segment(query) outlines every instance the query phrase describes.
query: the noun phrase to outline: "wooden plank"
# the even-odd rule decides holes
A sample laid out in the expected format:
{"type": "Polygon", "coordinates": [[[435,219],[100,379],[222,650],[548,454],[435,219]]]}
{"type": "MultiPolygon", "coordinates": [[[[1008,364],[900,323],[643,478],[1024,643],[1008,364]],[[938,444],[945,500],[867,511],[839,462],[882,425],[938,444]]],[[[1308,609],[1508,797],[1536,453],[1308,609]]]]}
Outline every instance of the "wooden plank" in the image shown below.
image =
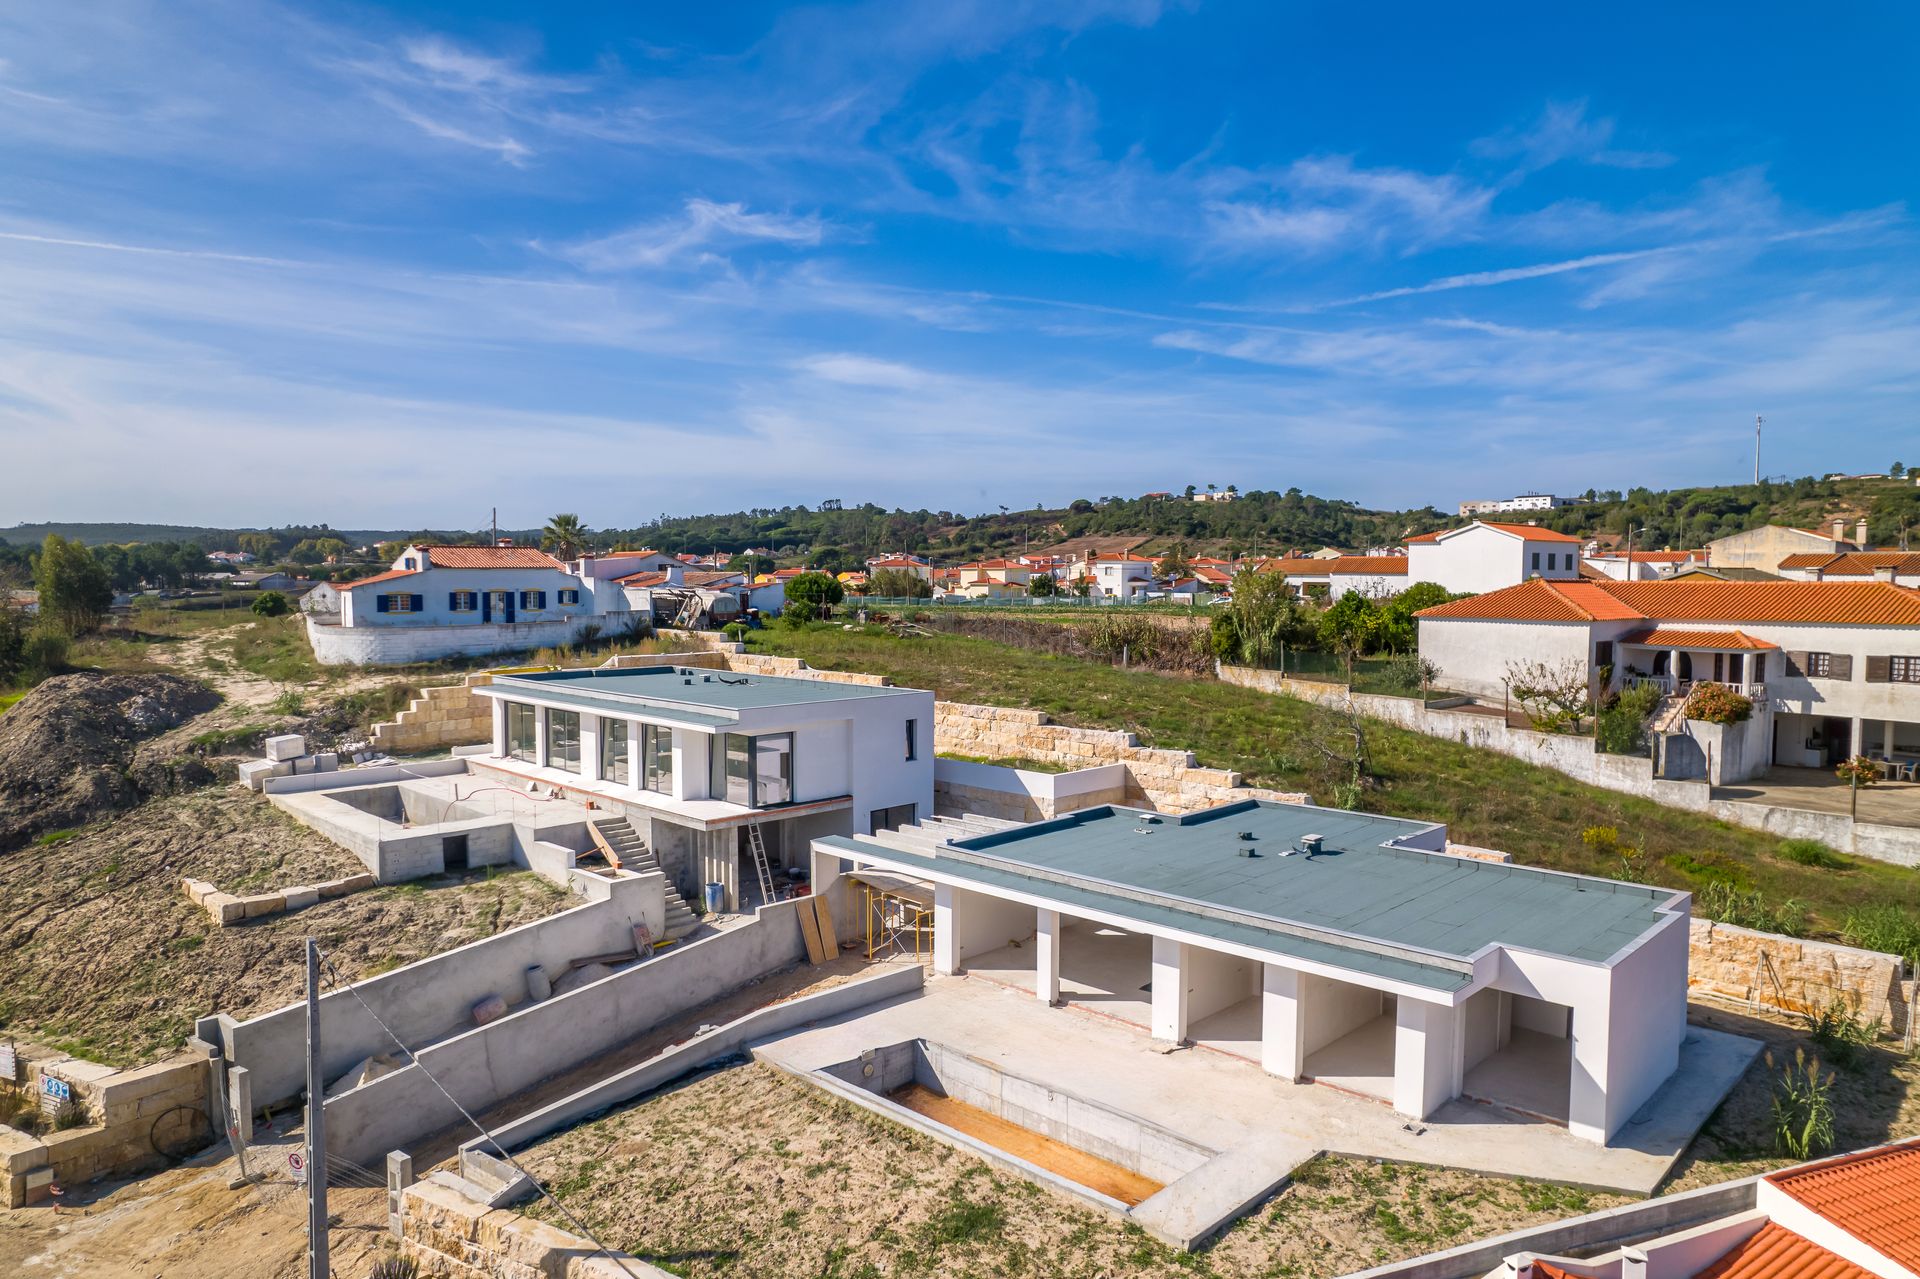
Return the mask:
{"type": "Polygon", "coordinates": [[[589,821],[588,824],[590,836],[613,868],[617,870],[622,868],[621,860],[609,842],[601,832],[597,823],[589,821]]]}
{"type": "Polygon", "coordinates": [[[828,956],[820,931],[817,917],[808,900],[802,900],[796,912],[810,962],[815,965],[823,964],[828,956]]]}
{"type": "Polygon", "coordinates": [[[822,896],[812,895],[805,900],[812,903],[824,950],[829,958],[837,957],[839,949],[839,941],[837,931],[828,900],[822,896]]]}

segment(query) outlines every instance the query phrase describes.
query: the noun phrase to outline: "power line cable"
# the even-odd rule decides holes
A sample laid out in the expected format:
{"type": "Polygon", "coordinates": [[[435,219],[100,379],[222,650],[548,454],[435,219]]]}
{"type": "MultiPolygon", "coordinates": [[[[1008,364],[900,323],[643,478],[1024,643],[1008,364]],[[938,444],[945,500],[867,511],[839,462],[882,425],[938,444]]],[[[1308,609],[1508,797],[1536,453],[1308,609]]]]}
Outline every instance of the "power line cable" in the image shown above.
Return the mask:
{"type": "Polygon", "coordinates": [[[633,1279],[645,1279],[627,1266],[627,1258],[616,1256],[577,1216],[555,1197],[502,1146],[490,1131],[463,1106],[419,1060],[415,1053],[363,998],[353,984],[345,980],[331,962],[330,956],[323,949],[320,953],[321,962],[332,976],[336,989],[344,987],[409,1060],[459,1113],[474,1130],[489,1141],[501,1159],[532,1184],[536,1191],[564,1216],[573,1228],[594,1244],[598,1254],[612,1262],[633,1279]]]}

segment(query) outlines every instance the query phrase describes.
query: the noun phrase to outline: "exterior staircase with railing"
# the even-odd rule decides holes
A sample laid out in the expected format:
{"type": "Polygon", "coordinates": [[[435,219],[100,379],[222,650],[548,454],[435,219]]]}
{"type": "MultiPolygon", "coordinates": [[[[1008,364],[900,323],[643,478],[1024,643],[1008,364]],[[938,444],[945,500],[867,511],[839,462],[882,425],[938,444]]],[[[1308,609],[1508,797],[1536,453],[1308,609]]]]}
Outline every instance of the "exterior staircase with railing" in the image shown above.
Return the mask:
{"type": "MultiPolygon", "coordinates": [[[[638,873],[649,873],[661,870],[657,857],[627,818],[623,817],[596,817],[588,823],[591,838],[613,867],[638,873]]],[[[698,919],[668,878],[665,887],[665,932],[667,940],[677,940],[698,928],[698,919]]]]}

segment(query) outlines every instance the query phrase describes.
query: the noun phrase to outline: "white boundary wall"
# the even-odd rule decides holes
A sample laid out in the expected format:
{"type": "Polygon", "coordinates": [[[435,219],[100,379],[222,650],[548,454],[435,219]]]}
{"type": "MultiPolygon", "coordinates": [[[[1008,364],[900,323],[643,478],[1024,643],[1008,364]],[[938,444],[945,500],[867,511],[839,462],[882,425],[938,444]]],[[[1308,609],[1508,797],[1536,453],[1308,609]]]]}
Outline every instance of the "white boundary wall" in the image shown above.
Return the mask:
{"type": "Polygon", "coordinates": [[[1560,772],[1577,780],[1785,838],[1811,838],[1841,850],[1900,865],[1920,866],[1920,829],[1855,822],[1845,814],[1796,809],[1714,798],[1707,780],[1671,781],[1653,777],[1650,759],[1595,752],[1591,738],[1512,728],[1498,717],[1427,707],[1419,699],[1352,693],[1341,685],[1294,679],[1278,672],[1220,664],[1216,673],[1226,683],[1341,709],[1350,704],[1358,713],[1402,728],[1515,757],[1560,772]]]}
{"type": "Polygon", "coordinates": [[[475,623],[455,625],[390,625],[354,627],[321,624],[308,616],[306,632],[317,661],[323,665],[398,665],[458,656],[478,656],[525,651],[574,643],[589,631],[601,635],[618,632],[630,622],[628,614],[585,614],[567,618],[524,623],[475,623]]]}

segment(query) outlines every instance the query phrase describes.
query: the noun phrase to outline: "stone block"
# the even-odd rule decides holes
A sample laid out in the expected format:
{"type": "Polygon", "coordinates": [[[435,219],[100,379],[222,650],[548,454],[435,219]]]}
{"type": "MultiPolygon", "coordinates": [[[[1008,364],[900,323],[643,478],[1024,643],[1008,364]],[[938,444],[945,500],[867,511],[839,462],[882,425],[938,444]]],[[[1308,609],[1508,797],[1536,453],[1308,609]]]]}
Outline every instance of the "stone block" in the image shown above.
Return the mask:
{"type": "Polygon", "coordinates": [[[324,882],[318,886],[321,897],[331,899],[370,889],[376,886],[377,880],[371,872],[364,872],[338,879],[324,882]]]}
{"type": "Polygon", "coordinates": [[[247,897],[241,900],[246,918],[257,918],[283,912],[286,908],[285,898],[280,892],[247,897]]]}
{"type": "Polygon", "coordinates": [[[281,895],[284,901],[284,908],[288,911],[302,910],[315,904],[321,899],[318,887],[304,886],[295,886],[282,890],[281,895]]]}
{"type": "Polygon", "coordinates": [[[214,885],[206,881],[186,877],[182,882],[184,892],[195,905],[203,905],[206,897],[218,890],[214,885]]]}
{"type": "Polygon", "coordinates": [[[293,771],[297,776],[315,773],[317,761],[314,757],[303,755],[292,760],[293,771]]]}
{"type": "Polygon", "coordinates": [[[222,892],[216,891],[207,895],[201,903],[206,909],[215,923],[223,927],[240,922],[247,917],[245,903],[236,896],[222,892]]]}
{"type": "Polygon", "coordinates": [[[33,1135],[10,1128],[0,1127],[0,1173],[9,1176],[22,1175],[49,1162],[45,1144],[33,1135]]]}
{"type": "Polygon", "coordinates": [[[306,755],[307,751],[305,737],[299,734],[285,734],[267,737],[264,744],[265,755],[268,760],[276,762],[288,761],[306,755]]]}
{"type": "Polygon", "coordinates": [[[316,772],[329,772],[338,770],[338,752],[323,752],[314,756],[316,772]]]}

